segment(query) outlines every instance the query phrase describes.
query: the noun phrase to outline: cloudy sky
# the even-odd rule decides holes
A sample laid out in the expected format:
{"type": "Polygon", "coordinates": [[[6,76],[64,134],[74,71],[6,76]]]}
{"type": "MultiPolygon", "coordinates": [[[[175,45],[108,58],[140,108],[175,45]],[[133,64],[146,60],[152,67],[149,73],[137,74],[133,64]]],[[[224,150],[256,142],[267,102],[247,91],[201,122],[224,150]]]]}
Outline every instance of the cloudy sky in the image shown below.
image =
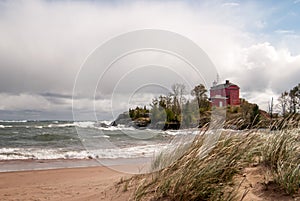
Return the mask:
{"type": "MultiPolygon", "coordinates": [[[[258,103],[261,109],[265,109],[272,96],[276,100],[280,93],[291,88],[300,82],[299,78],[300,72],[300,0],[277,1],[273,0],[259,1],[231,1],[227,0],[187,1],[82,1],[28,0],[12,1],[0,0],[0,119],[72,119],[72,98],[75,81],[79,71],[89,57],[97,47],[116,36],[131,31],[143,29],[157,29],[170,31],[181,35],[195,42],[208,56],[215,66],[220,76],[220,81],[228,79],[240,86],[242,97],[252,102],[258,103]]],[[[95,103],[99,119],[111,119],[111,110],[120,111],[129,104],[133,105],[151,99],[151,95],[144,93],[143,97],[131,95],[126,104],[112,103],[111,96],[96,96],[96,102],[89,97],[80,96],[76,97],[76,109],[83,112],[82,118],[90,119],[90,109],[86,106],[95,103]]],[[[143,62],[134,59],[144,57],[136,55],[136,58],[126,58],[117,65],[126,66],[126,60],[132,65],[142,66],[143,62]]],[[[144,73],[162,80],[162,76],[170,77],[169,73],[159,68],[159,76],[153,75],[144,68],[144,73]]],[[[132,80],[120,77],[123,81],[121,86],[130,88],[132,80]]],[[[162,57],[167,55],[148,55],[145,59],[162,57]]],[[[146,89],[135,88],[136,91],[146,92],[146,89]]],[[[114,74],[108,75],[108,81],[114,78],[114,74]]],[[[105,88],[105,83],[101,84],[100,90],[105,88]]],[[[115,99],[122,100],[116,94],[115,99]]],[[[168,91],[162,87],[160,91],[168,91]]]]}

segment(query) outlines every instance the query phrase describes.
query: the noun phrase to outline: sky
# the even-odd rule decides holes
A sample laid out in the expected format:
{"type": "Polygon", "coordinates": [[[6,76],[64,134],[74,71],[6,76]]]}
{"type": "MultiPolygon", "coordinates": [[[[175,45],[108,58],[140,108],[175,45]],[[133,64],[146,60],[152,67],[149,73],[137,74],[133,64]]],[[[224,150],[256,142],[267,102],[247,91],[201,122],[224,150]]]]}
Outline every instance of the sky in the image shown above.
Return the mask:
{"type": "MultiPolygon", "coordinates": [[[[300,0],[277,1],[273,0],[259,1],[218,0],[188,1],[92,1],[20,0],[12,1],[0,0],[0,119],[4,120],[31,119],[35,120],[56,119],[73,119],[72,109],[73,97],[73,90],[80,71],[93,52],[102,44],[119,35],[136,30],[153,29],[164,30],[176,33],[189,39],[199,46],[208,56],[216,68],[221,82],[227,79],[240,86],[241,97],[258,104],[262,109],[267,109],[268,103],[272,97],[276,100],[283,91],[290,89],[299,83],[300,67],[300,0]]],[[[96,100],[89,97],[80,96],[76,97],[76,111],[82,111],[81,119],[90,119],[94,112],[86,106],[94,104],[98,119],[112,119],[112,111],[117,114],[127,107],[150,102],[152,97],[160,92],[167,92],[172,83],[169,79],[170,86],[158,87],[152,94],[146,93],[152,90],[144,88],[135,88],[136,94],[115,94],[113,103],[112,96],[97,96],[96,100]]],[[[142,65],[144,60],[149,58],[169,61],[169,66],[181,64],[166,59],[166,55],[137,55],[133,58],[128,57],[118,63],[119,67],[129,65],[142,65]]],[[[173,78],[176,82],[176,75],[171,75],[161,67],[158,71],[154,65],[151,70],[160,72],[154,76],[148,71],[152,67],[144,68],[139,75],[145,74],[143,80],[152,75],[153,79],[159,80],[173,78]]],[[[107,83],[112,82],[117,76],[112,73],[106,77],[107,81],[97,88],[114,90],[117,81],[109,88],[107,83]]],[[[132,80],[119,77],[122,81],[121,88],[130,88],[132,80]]]]}

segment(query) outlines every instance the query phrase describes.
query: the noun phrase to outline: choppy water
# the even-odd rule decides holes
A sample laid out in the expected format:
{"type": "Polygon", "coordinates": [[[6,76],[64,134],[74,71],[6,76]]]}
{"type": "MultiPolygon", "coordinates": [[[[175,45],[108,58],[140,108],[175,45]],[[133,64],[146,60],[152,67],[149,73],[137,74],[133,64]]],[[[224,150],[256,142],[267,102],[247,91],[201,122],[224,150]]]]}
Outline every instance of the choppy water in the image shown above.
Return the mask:
{"type": "Polygon", "coordinates": [[[121,125],[114,127],[103,127],[103,123],[109,124],[109,122],[83,122],[61,121],[0,121],[0,160],[29,159],[76,159],[99,158],[134,158],[151,156],[156,151],[168,144],[174,135],[179,134],[179,131],[169,131],[167,132],[155,130],[141,130],[121,125]]]}

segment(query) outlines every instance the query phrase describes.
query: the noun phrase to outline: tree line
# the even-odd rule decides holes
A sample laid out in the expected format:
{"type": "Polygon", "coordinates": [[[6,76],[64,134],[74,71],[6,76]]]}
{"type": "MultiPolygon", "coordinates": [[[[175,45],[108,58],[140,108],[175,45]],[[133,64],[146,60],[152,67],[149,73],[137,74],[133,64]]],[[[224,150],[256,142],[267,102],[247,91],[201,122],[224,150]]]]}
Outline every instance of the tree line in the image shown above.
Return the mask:
{"type": "Polygon", "coordinates": [[[129,114],[132,119],[137,121],[143,119],[141,120],[147,121],[147,116],[149,113],[149,122],[153,125],[159,124],[163,124],[164,129],[177,129],[182,126],[189,127],[192,123],[195,127],[199,122],[199,117],[205,113],[205,112],[210,110],[210,103],[207,94],[207,90],[203,84],[200,84],[194,87],[190,92],[193,98],[189,99],[187,98],[188,92],[184,84],[175,83],[171,87],[171,93],[154,98],[150,104],[151,109],[149,110],[145,107],[137,107],[134,109],[129,109],[129,114]]]}

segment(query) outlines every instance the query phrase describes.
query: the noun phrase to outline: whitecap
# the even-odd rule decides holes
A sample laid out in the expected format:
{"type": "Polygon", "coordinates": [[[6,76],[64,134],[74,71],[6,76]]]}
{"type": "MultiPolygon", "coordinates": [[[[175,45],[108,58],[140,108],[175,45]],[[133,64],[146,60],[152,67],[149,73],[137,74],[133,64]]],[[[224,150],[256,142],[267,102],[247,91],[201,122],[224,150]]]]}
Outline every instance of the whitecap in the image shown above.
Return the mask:
{"type": "Polygon", "coordinates": [[[27,120],[0,120],[0,122],[4,122],[13,123],[25,123],[29,121],[27,120]]]}
{"type": "Polygon", "coordinates": [[[49,128],[56,127],[73,127],[76,125],[73,123],[68,123],[64,124],[49,124],[48,126],[49,128]]]}
{"type": "Polygon", "coordinates": [[[8,125],[0,125],[0,128],[12,128],[14,126],[8,125]]]}
{"type": "Polygon", "coordinates": [[[130,147],[109,149],[100,149],[87,151],[85,150],[75,150],[73,151],[61,149],[49,149],[27,148],[0,148],[0,160],[5,160],[28,159],[38,159],[42,160],[51,159],[79,159],[100,158],[105,159],[128,158],[134,158],[147,157],[151,157],[160,152],[160,151],[167,146],[164,144],[157,144],[153,145],[143,145],[130,147]]]}
{"type": "Polygon", "coordinates": [[[81,122],[74,122],[74,125],[77,127],[85,128],[89,128],[94,127],[95,123],[96,122],[88,121],[85,121],[81,122]]]}
{"type": "Polygon", "coordinates": [[[42,129],[44,127],[42,126],[34,126],[34,128],[42,129]]]}

